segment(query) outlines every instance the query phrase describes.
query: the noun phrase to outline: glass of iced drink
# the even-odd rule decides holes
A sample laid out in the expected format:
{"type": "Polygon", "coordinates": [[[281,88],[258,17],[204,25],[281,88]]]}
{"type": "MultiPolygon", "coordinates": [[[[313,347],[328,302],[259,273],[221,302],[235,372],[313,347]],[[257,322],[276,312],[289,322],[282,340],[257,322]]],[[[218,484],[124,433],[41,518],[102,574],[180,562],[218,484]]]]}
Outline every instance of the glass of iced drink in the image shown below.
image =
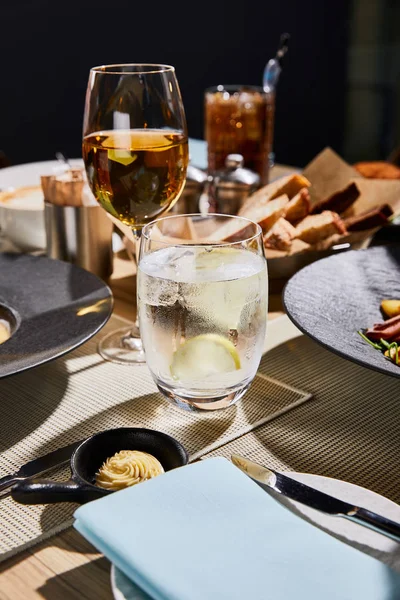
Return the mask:
{"type": "Polygon", "coordinates": [[[230,154],[242,154],[244,161],[244,167],[252,170],[260,175],[262,185],[268,184],[270,157],[272,152],[274,127],[275,97],[274,93],[265,93],[261,87],[240,85],[219,85],[205,90],[204,103],[204,134],[207,146],[208,171],[211,173],[224,167],[226,157],[230,154]]]}
{"type": "Polygon", "coordinates": [[[267,265],[264,254],[261,228],[250,220],[234,216],[213,214],[205,216],[197,215],[179,215],[159,219],[145,226],[142,231],[138,272],[138,306],[140,327],[147,365],[159,390],[173,404],[190,411],[208,411],[225,408],[237,402],[249,387],[258,369],[265,339],[268,294],[267,265]]]}

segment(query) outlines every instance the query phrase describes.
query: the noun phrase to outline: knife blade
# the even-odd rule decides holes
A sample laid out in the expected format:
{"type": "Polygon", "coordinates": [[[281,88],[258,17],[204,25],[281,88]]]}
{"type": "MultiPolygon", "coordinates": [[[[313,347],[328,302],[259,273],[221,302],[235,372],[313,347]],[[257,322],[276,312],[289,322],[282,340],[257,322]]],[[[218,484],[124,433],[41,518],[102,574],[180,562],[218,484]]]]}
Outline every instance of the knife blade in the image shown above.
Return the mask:
{"type": "Polygon", "coordinates": [[[256,482],[261,487],[267,491],[272,489],[289,499],[293,500],[324,513],[337,517],[342,517],[385,535],[400,543],[400,524],[386,518],[362,507],[356,506],[327,494],[300,482],[286,475],[263,466],[237,454],[233,454],[230,459],[234,464],[256,482]]]}
{"type": "Polygon", "coordinates": [[[14,484],[34,476],[38,476],[58,466],[62,466],[70,460],[72,454],[75,450],[82,442],[84,440],[80,440],[58,449],[40,457],[32,460],[23,465],[16,473],[0,478],[0,492],[6,490],[14,484]]]}

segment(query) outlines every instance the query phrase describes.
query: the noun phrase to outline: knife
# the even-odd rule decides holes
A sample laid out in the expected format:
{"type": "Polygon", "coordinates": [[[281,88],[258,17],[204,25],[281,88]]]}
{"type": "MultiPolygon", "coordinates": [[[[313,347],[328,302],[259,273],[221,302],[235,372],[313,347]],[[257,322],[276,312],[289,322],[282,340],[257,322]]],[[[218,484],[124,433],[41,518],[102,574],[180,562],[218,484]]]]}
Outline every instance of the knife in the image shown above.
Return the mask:
{"type": "Polygon", "coordinates": [[[400,543],[400,524],[392,521],[367,509],[343,501],[295,480],[283,474],[253,462],[239,455],[233,454],[230,461],[267,491],[272,489],[290,499],[301,503],[307,506],[333,516],[343,517],[351,521],[385,535],[400,543]]]}
{"type": "Polygon", "coordinates": [[[15,474],[3,476],[0,480],[0,492],[10,487],[15,483],[22,481],[34,476],[38,476],[46,472],[55,467],[63,465],[69,461],[73,452],[81,444],[83,440],[80,440],[58,449],[38,458],[32,460],[23,465],[15,474]]]}

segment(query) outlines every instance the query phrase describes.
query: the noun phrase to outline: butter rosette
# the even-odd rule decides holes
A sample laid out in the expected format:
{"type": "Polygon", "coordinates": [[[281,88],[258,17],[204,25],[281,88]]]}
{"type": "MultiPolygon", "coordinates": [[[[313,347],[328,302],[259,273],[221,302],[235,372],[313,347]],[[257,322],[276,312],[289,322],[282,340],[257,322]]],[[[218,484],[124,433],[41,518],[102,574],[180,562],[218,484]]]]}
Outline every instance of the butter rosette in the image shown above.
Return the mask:
{"type": "Polygon", "coordinates": [[[164,473],[164,470],[160,462],[152,455],[146,452],[129,450],[122,450],[106,460],[96,475],[96,485],[105,489],[117,491],[135,485],[164,473]]]}

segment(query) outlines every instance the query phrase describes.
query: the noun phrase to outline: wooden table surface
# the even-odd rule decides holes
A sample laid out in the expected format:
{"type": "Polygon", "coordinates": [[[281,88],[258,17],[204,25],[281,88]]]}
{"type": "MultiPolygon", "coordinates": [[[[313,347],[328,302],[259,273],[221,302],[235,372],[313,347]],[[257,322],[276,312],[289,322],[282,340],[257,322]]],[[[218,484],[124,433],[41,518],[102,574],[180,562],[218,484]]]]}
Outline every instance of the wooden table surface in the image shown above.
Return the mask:
{"type": "MultiPolygon", "coordinates": [[[[113,600],[110,584],[110,562],[72,528],[71,528],[33,547],[2,563],[0,569],[0,600],[31,600],[35,599],[58,600],[113,600]]],[[[135,265],[123,251],[114,257],[114,271],[109,283],[114,295],[114,314],[130,320],[135,320],[135,265]]],[[[280,293],[269,295],[269,319],[275,318],[283,313],[280,293]]],[[[282,175],[293,169],[282,167],[275,167],[275,177],[282,175]]]]}

